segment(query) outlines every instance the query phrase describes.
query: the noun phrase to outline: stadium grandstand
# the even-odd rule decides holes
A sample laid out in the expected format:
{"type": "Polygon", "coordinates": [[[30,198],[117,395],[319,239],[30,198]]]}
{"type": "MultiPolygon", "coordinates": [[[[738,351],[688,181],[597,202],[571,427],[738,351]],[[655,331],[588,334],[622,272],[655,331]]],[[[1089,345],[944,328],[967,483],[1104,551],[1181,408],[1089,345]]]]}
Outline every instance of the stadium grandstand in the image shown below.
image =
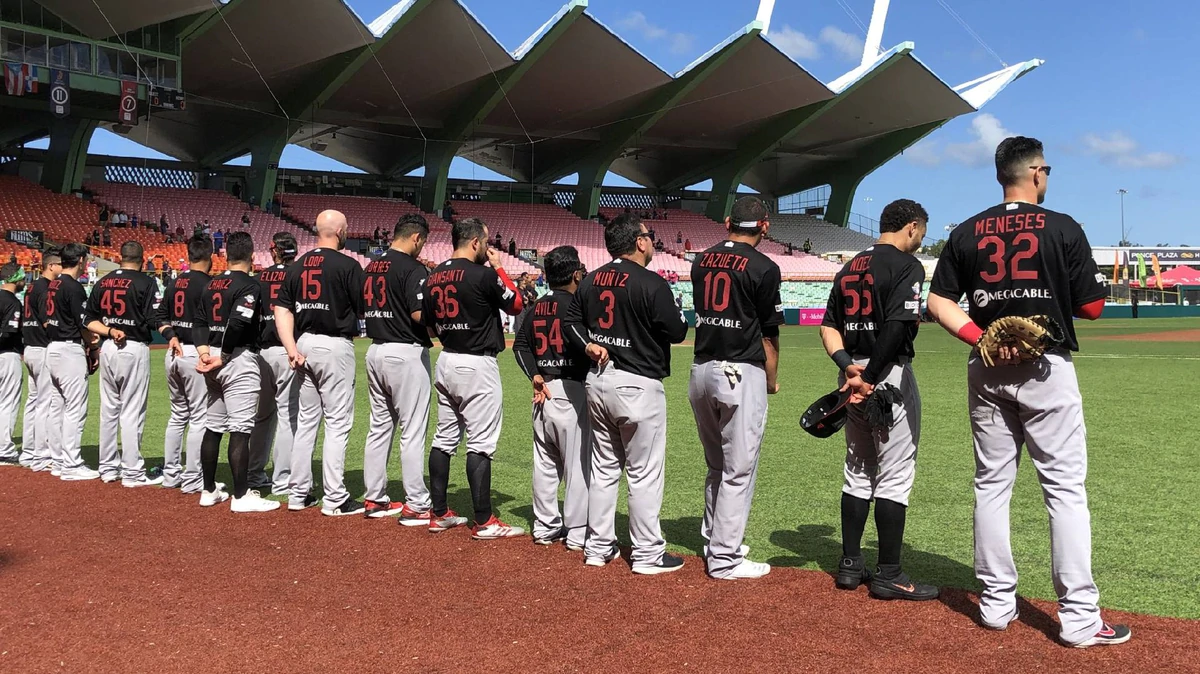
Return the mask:
{"type": "MultiPolygon", "coordinates": [[[[0,101],[0,227],[6,231],[6,250],[31,265],[33,246],[86,239],[100,226],[100,212],[120,211],[139,224],[112,232],[113,244],[135,237],[151,257],[177,264],[184,250],[175,233],[208,223],[210,232],[247,230],[261,243],[278,230],[292,231],[306,249],[317,212],[331,207],[346,212],[352,228],[348,250],[364,264],[399,216],[426,212],[433,228],[423,259],[432,265],[450,256],[449,227],[456,217],[481,217],[500,241],[509,272],[538,274],[540,257],[556,245],[575,244],[590,269],[606,262],[602,223],[625,210],[646,213],[660,250],[652,267],[664,276],[686,280],[692,254],[724,238],[723,222],[743,186],[758,193],[777,214],[762,250],[778,263],[789,282],[784,302],[793,307],[821,307],[840,259],[871,244],[872,233],[849,230],[855,189],[864,177],[951,119],[973,113],[1042,61],[1031,59],[952,87],[919,61],[910,41],[885,49],[881,41],[888,2],[877,3],[860,65],[828,83],[818,79],[771,43],[769,0],[752,21],[675,74],[667,73],[589,13],[587,0],[571,0],[514,50],[502,46],[461,0],[403,0],[368,23],[340,0],[95,0],[0,0],[0,33],[7,91],[0,101]],[[87,155],[96,128],[109,130],[171,157],[171,161],[87,155]],[[279,168],[286,145],[297,144],[365,172],[357,174],[279,168]],[[514,181],[451,180],[448,169],[459,156],[514,181]],[[785,196],[823,188],[822,203],[795,213],[779,213],[785,196]],[[608,172],[644,187],[604,187],[608,172]],[[754,107],[742,104],[745,91],[770,90],[754,107]],[[50,139],[44,151],[25,147],[41,137],[50,139]],[[689,188],[711,179],[711,191],[689,188]],[[248,167],[228,163],[247,155],[248,167]]],[[[98,256],[112,257],[111,246],[95,245],[98,256]]],[[[255,264],[269,263],[264,244],[255,264]]]]}

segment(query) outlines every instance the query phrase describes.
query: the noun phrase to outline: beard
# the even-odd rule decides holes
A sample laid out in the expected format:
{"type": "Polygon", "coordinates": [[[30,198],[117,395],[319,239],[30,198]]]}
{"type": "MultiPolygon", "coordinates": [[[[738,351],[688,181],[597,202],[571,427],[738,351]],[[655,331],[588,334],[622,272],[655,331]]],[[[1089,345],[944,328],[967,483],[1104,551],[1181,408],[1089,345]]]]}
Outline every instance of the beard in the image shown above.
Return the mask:
{"type": "Polygon", "coordinates": [[[486,264],[488,260],[487,252],[487,248],[481,246],[478,250],[476,255],[475,262],[481,265],[486,264]]]}

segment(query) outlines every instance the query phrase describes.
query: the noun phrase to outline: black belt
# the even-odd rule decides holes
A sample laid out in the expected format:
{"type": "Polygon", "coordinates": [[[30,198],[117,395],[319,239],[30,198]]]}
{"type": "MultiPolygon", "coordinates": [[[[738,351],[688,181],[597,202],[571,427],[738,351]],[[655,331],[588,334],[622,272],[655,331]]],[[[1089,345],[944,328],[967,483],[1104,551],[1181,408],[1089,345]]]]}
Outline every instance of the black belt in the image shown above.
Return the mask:
{"type": "Polygon", "coordinates": [[[446,353],[451,353],[455,354],[476,356],[496,358],[499,352],[495,350],[487,350],[477,353],[470,353],[445,349],[443,346],[443,351],[446,353]]]}
{"type": "Polygon", "coordinates": [[[578,383],[585,383],[586,375],[584,377],[568,376],[564,376],[544,375],[543,373],[542,378],[547,383],[560,380],[567,381],[572,381],[578,383]]]}
{"type": "Polygon", "coordinates": [[[737,360],[728,360],[716,358],[700,358],[698,357],[694,359],[693,363],[697,365],[702,365],[706,363],[717,361],[744,364],[755,366],[765,369],[765,361],[737,360]]]}

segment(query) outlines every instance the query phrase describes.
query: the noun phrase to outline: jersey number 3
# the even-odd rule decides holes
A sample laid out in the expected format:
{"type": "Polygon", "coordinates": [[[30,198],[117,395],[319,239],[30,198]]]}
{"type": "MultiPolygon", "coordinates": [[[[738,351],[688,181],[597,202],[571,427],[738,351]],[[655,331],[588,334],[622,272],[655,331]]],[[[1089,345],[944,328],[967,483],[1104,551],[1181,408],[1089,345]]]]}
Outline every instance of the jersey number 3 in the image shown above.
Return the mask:
{"type": "Polygon", "coordinates": [[[984,282],[995,283],[1003,280],[1011,266],[1011,279],[1016,280],[1038,280],[1038,269],[1022,269],[1020,263],[1036,255],[1039,247],[1039,240],[1033,233],[1023,232],[1016,235],[1013,240],[1013,253],[1006,266],[1006,245],[1004,240],[996,236],[986,236],[977,243],[977,250],[981,251],[991,249],[988,260],[993,268],[981,270],[980,277],[984,282]],[[1024,249],[1017,248],[1022,244],[1026,244],[1024,249]]]}

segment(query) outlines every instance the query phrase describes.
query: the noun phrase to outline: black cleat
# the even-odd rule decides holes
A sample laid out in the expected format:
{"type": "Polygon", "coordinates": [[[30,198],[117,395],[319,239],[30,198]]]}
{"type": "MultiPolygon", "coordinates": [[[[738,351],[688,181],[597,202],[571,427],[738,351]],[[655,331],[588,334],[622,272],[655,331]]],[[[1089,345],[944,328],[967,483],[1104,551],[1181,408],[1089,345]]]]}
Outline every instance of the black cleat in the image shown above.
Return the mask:
{"type": "Polygon", "coordinates": [[[880,599],[890,600],[895,599],[913,601],[927,601],[937,599],[940,593],[937,587],[914,582],[907,574],[899,571],[886,577],[882,575],[880,569],[876,568],[875,577],[870,581],[869,591],[871,596],[880,599]]]}
{"type": "Polygon", "coordinates": [[[632,567],[633,573],[641,575],[656,575],[674,572],[680,570],[684,564],[684,559],[670,554],[664,554],[662,558],[656,565],[636,565],[632,567]]]}
{"type": "Polygon", "coordinates": [[[836,587],[843,590],[856,590],[860,585],[870,583],[873,575],[866,568],[863,556],[851,557],[842,556],[840,560],[835,582],[836,587]]]}
{"type": "Polygon", "coordinates": [[[1082,642],[1075,644],[1069,644],[1075,648],[1088,648],[1094,646],[1105,646],[1122,644],[1130,640],[1131,636],[1131,631],[1129,627],[1121,624],[1114,624],[1104,623],[1101,630],[1092,637],[1082,642]]]}

